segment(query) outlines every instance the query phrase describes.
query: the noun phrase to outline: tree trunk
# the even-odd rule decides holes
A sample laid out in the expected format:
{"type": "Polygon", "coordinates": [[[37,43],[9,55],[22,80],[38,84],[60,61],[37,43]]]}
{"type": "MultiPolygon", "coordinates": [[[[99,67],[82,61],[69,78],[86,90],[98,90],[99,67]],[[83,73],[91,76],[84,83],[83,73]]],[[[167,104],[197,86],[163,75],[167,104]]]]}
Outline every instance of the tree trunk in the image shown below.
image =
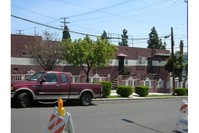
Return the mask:
{"type": "Polygon", "coordinates": [[[86,73],[86,83],[89,83],[89,77],[86,73]]]}
{"type": "Polygon", "coordinates": [[[91,67],[87,67],[87,71],[85,68],[81,63],[80,65],[85,73],[86,75],[86,83],[89,83],[89,73],[91,69],[91,67]]]}

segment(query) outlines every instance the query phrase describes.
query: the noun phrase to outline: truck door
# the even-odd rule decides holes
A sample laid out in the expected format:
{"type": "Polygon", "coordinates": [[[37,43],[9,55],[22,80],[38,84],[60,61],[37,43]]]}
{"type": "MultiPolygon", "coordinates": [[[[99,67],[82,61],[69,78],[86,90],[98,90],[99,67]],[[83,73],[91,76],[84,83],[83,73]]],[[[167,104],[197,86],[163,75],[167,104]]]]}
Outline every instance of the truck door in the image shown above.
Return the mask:
{"type": "Polygon", "coordinates": [[[61,73],[59,77],[60,78],[60,82],[58,86],[59,86],[60,90],[60,95],[62,95],[62,97],[66,97],[64,96],[69,95],[70,89],[70,84],[69,79],[68,79],[66,74],[65,73],[61,73]]]}
{"type": "Polygon", "coordinates": [[[39,89],[38,95],[39,93],[39,99],[57,99],[60,92],[60,87],[59,89],[57,74],[55,73],[48,73],[42,78],[46,80],[40,84],[39,89]]]}

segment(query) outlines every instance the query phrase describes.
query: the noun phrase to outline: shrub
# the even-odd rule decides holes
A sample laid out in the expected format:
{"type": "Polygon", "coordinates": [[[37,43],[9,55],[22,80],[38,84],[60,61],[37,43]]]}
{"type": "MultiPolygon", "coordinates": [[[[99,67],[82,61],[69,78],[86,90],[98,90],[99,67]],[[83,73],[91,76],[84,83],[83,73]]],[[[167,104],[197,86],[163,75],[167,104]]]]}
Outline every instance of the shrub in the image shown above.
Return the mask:
{"type": "Polygon", "coordinates": [[[118,95],[120,95],[122,97],[129,97],[133,92],[132,88],[129,86],[118,86],[117,89],[117,91],[116,91],[118,95]]]}
{"type": "Polygon", "coordinates": [[[176,88],[175,91],[176,95],[179,96],[183,96],[188,94],[188,89],[186,88],[176,88]]]}
{"type": "Polygon", "coordinates": [[[186,89],[186,94],[188,97],[188,88],[184,88],[186,89]]]}
{"type": "Polygon", "coordinates": [[[142,97],[143,97],[147,96],[149,92],[149,88],[147,86],[137,85],[135,88],[135,93],[142,97]]]}
{"type": "Polygon", "coordinates": [[[108,97],[111,93],[112,83],[110,82],[102,81],[100,82],[95,82],[97,83],[101,83],[102,85],[102,91],[103,97],[108,97]]]}

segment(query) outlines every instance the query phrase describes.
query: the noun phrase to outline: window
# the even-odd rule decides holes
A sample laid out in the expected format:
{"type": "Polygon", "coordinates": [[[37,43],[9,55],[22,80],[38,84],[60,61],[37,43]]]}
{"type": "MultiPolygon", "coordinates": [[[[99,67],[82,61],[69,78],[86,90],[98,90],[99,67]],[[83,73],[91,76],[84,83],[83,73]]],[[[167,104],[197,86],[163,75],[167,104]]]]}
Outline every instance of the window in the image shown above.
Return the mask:
{"type": "Polygon", "coordinates": [[[62,83],[67,83],[67,79],[66,74],[62,73],[61,75],[61,79],[62,83]]]}
{"type": "Polygon", "coordinates": [[[35,81],[39,79],[45,72],[39,72],[35,74],[28,78],[27,80],[31,81],[35,81]]]}
{"type": "Polygon", "coordinates": [[[125,57],[125,64],[128,64],[128,57],[125,57]]]}
{"type": "Polygon", "coordinates": [[[30,54],[26,52],[22,52],[22,56],[25,57],[30,57],[30,54]]]}
{"type": "Polygon", "coordinates": [[[17,73],[19,69],[18,68],[14,68],[14,73],[17,73]]]}
{"type": "Polygon", "coordinates": [[[50,73],[46,74],[44,78],[45,78],[46,82],[57,82],[57,77],[55,73],[50,73]]]}
{"type": "Polygon", "coordinates": [[[142,57],[140,56],[138,56],[138,64],[142,64],[142,57]]]}
{"type": "Polygon", "coordinates": [[[144,57],[138,56],[138,64],[145,64],[146,62],[146,57],[144,57]]]}

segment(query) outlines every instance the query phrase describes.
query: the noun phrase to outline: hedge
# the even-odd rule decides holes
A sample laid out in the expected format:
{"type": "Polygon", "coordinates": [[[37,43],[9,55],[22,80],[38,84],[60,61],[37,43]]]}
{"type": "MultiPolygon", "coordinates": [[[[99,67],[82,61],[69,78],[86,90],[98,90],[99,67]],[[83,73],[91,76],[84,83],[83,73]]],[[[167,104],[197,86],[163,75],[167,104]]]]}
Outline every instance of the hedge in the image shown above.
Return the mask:
{"type": "Polygon", "coordinates": [[[135,93],[142,97],[143,97],[147,96],[149,92],[149,88],[147,86],[137,85],[135,88],[135,93]]]}
{"type": "Polygon", "coordinates": [[[118,86],[117,89],[117,91],[116,91],[118,95],[120,95],[122,97],[129,97],[133,92],[132,88],[129,86],[118,86]]]}
{"type": "Polygon", "coordinates": [[[175,92],[177,96],[181,96],[188,95],[188,89],[186,88],[177,88],[176,87],[175,92]]]}
{"type": "Polygon", "coordinates": [[[103,97],[108,97],[111,93],[112,83],[111,82],[101,81],[102,82],[98,81],[100,82],[96,82],[94,83],[98,83],[102,84],[102,91],[103,97]]]}

